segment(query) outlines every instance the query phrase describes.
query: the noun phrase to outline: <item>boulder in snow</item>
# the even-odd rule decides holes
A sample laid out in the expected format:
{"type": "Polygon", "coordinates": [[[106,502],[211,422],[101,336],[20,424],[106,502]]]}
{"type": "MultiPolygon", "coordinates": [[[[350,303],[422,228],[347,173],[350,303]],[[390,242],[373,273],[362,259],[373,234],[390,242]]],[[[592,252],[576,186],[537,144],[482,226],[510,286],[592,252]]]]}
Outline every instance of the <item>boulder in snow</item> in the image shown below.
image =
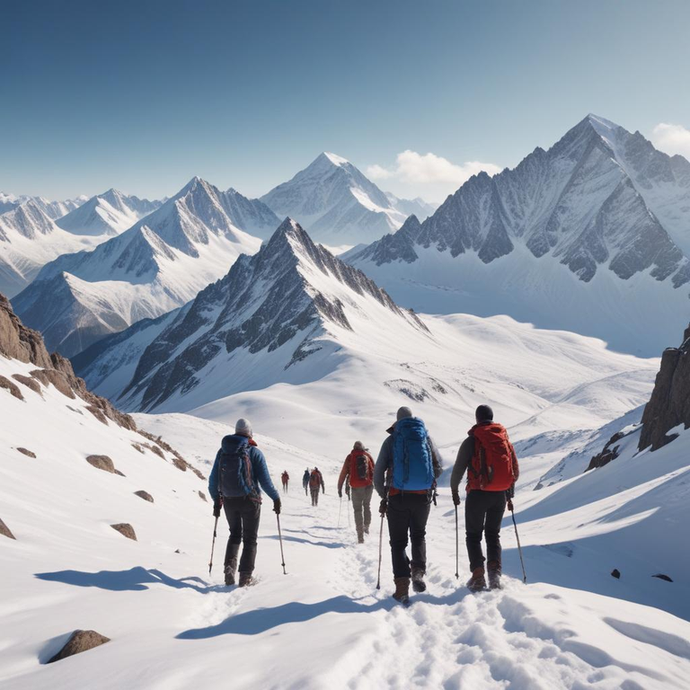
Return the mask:
{"type": "Polygon", "coordinates": [[[18,374],[13,374],[12,378],[21,383],[35,392],[42,396],[42,392],[40,384],[34,379],[30,377],[24,375],[18,374]]]}
{"type": "Polygon", "coordinates": [[[137,537],[133,528],[129,523],[119,523],[110,525],[112,528],[127,538],[132,540],[137,541],[137,537]]]}
{"type": "Polygon", "coordinates": [[[4,389],[8,390],[11,395],[20,400],[25,400],[22,393],[18,386],[4,376],[0,375],[0,389],[4,389]]]}
{"type": "Polygon", "coordinates": [[[149,502],[153,503],[154,501],[153,497],[147,492],[143,490],[139,490],[134,492],[135,495],[149,502]]]}
{"type": "Polygon", "coordinates": [[[59,652],[49,659],[47,663],[52,663],[94,648],[110,641],[110,639],[92,630],[76,630],[70,637],[67,642],[59,652]]]}
{"type": "Polygon", "coordinates": [[[110,473],[124,475],[115,469],[112,459],[105,455],[89,455],[86,459],[87,462],[96,468],[110,473]]]}
{"type": "Polygon", "coordinates": [[[21,453],[31,458],[35,458],[37,457],[35,453],[25,448],[21,447],[17,447],[16,450],[21,453]]]}
{"type": "Polygon", "coordinates": [[[16,539],[11,531],[2,520],[1,518],[0,520],[0,535],[7,537],[11,539],[16,539]]]}

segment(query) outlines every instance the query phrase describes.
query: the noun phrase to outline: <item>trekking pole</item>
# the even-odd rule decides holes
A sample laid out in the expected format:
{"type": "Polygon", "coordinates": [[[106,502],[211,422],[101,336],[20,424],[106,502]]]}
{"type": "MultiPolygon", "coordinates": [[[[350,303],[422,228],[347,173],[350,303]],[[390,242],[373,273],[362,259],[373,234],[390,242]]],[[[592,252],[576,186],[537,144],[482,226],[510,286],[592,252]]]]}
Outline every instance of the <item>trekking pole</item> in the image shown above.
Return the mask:
{"type": "Polygon", "coordinates": [[[338,519],[337,527],[339,528],[340,524],[342,508],[342,496],[340,496],[339,508],[338,519]]]}
{"type": "Polygon", "coordinates": [[[457,580],[459,577],[459,548],[458,525],[458,507],[459,506],[455,505],[455,534],[456,540],[455,538],[456,545],[456,569],[455,576],[457,580]]]}
{"type": "Polygon", "coordinates": [[[213,562],[213,557],[215,544],[217,533],[217,527],[219,516],[215,516],[215,521],[213,533],[212,546],[209,564],[209,577],[211,574],[213,562]]]}
{"type": "Polygon", "coordinates": [[[277,524],[279,537],[281,556],[282,561],[281,564],[283,569],[283,573],[286,574],[286,566],[284,556],[282,538],[279,515],[277,513],[277,524]]]}
{"type": "Polygon", "coordinates": [[[380,590],[381,586],[380,585],[381,570],[382,560],[382,542],[383,528],[385,515],[383,513],[381,516],[381,522],[379,544],[378,571],[376,589],[380,590]]]}
{"type": "Polygon", "coordinates": [[[523,575],[523,583],[527,583],[527,578],[524,563],[522,551],[519,536],[516,522],[514,513],[513,504],[511,499],[509,499],[507,505],[511,513],[516,535],[516,537],[519,554],[523,575]]]}

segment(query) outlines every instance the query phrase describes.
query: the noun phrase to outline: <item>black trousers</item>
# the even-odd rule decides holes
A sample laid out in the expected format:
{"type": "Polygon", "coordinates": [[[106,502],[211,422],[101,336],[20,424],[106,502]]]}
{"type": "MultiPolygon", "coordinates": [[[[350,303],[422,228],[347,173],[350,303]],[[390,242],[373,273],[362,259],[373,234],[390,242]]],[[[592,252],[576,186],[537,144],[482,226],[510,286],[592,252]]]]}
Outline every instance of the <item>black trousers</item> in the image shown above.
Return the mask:
{"type": "Polygon", "coordinates": [[[483,566],[485,560],[482,551],[481,540],[484,533],[486,544],[488,562],[497,562],[499,571],[501,567],[501,555],[500,532],[501,525],[506,506],[506,496],[504,491],[493,491],[471,490],[467,495],[465,509],[466,543],[471,571],[483,566]]]}
{"type": "Polygon", "coordinates": [[[240,544],[243,544],[242,554],[239,564],[239,573],[250,573],[254,571],[257,548],[257,542],[261,508],[261,503],[245,497],[237,498],[224,498],[223,505],[230,531],[225,557],[225,567],[230,566],[234,573],[237,567],[240,544]]]}
{"type": "Polygon", "coordinates": [[[406,493],[389,496],[387,513],[394,578],[410,577],[410,566],[415,570],[426,571],[426,544],[425,540],[426,526],[430,510],[430,505],[427,495],[406,493]],[[411,545],[411,562],[407,556],[408,532],[411,545]]]}

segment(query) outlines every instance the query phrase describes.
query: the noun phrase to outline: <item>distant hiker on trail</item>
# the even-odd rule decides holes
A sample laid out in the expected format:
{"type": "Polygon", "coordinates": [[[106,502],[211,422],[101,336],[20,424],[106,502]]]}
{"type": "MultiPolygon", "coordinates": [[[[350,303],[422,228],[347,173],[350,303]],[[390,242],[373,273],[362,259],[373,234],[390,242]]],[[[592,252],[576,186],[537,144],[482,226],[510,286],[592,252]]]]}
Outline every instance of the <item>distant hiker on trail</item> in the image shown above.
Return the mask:
{"type": "Polygon", "coordinates": [[[425,532],[437,478],[441,473],[441,461],[440,456],[421,419],[415,418],[408,407],[401,407],[397,413],[397,421],[387,430],[389,435],[382,445],[374,470],[374,482],[377,493],[382,497],[380,512],[382,516],[387,514],[395,585],[394,599],[406,603],[409,599],[410,576],[415,592],[425,592],[426,553],[425,532]],[[408,531],[411,544],[411,560],[407,557],[408,531]]]}
{"type": "Polygon", "coordinates": [[[485,572],[481,541],[484,532],[486,543],[489,587],[493,589],[500,588],[500,581],[502,565],[501,556],[500,531],[507,500],[512,497],[519,474],[518,460],[505,428],[493,420],[493,410],[487,405],[480,405],[476,410],[476,425],[470,429],[458,452],[450,483],[454,505],[458,506],[460,502],[458,487],[467,470],[467,495],[465,507],[466,542],[472,576],[467,584],[469,590],[478,591],[486,588],[485,572]]]}
{"type": "Polygon", "coordinates": [[[318,506],[318,499],[320,490],[325,493],[325,486],[322,474],[316,466],[312,472],[311,471],[309,482],[309,487],[311,495],[312,506],[318,506]]]}
{"type": "Polygon", "coordinates": [[[309,469],[308,467],[304,472],[302,480],[303,486],[305,493],[305,495],[308,495],[308,491],[309,483],[311,473],[309,469]]]}
{"type": "Polygon", "coordinates": [[[225,585],[234,585],[240,544],[244,543],[239,565],[239,587],[252,585],[257,548],[257,540],[261,508],[261,488],[273,500],[275,513],[280,515],[281,505],[279,495],[270,478],[265,458],[254,440],[251,424],[246,419],[238,419],[235,428],[235,434],[223,438],[209,478],[209,492],[214,501],[214,515],[218,516],[222,505],[229,525],[230,533],[225,556],[225,585]]]}
{"type": "Polygon", "coordinates": [[[284,471],[281,476],[282,485],[283,491],[284,493],[288,493],[288,491],[289,475],[287,471],[284,471]]]}
{"type": "Polygon", "coordinates": [[[370,505],[373,491],[374,460],[365,448],[362,442],[356,440],[352,450],[345,460],[338,481],[338,496],[342,499],[343,484],[349,483],[354,512],[358,543],[364,543],[364,533],[369,534],[371,519],[370,505]]]}

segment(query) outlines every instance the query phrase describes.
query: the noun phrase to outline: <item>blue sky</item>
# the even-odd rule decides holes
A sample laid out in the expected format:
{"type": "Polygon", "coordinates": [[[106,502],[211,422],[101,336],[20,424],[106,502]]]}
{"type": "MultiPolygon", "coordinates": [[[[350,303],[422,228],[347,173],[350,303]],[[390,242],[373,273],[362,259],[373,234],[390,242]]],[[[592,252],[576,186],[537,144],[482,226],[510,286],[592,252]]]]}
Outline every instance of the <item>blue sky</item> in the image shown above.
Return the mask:
{"type": "Polygon", "coordinates": [[[373,175],[381,187],[399,193],[441,198],[480,164],[491,170],[514,165],[538,145],[547,147],[591,111],[648,136],[667,149],[690,153],[690,92],[688,88],[690,3],[683,0],[523,0],[445,1],[309,0],[88,2],[55,0],[4,4],[0,61],[6,68],[2,80],[0,190],[59,198],[101,192],[112,186],[142,196],[154,197],[172,194],[196,174],[223,188],[233,186],[247,195],[258,196],[304,167],[322,150],[337,152],[373,175]]]}

